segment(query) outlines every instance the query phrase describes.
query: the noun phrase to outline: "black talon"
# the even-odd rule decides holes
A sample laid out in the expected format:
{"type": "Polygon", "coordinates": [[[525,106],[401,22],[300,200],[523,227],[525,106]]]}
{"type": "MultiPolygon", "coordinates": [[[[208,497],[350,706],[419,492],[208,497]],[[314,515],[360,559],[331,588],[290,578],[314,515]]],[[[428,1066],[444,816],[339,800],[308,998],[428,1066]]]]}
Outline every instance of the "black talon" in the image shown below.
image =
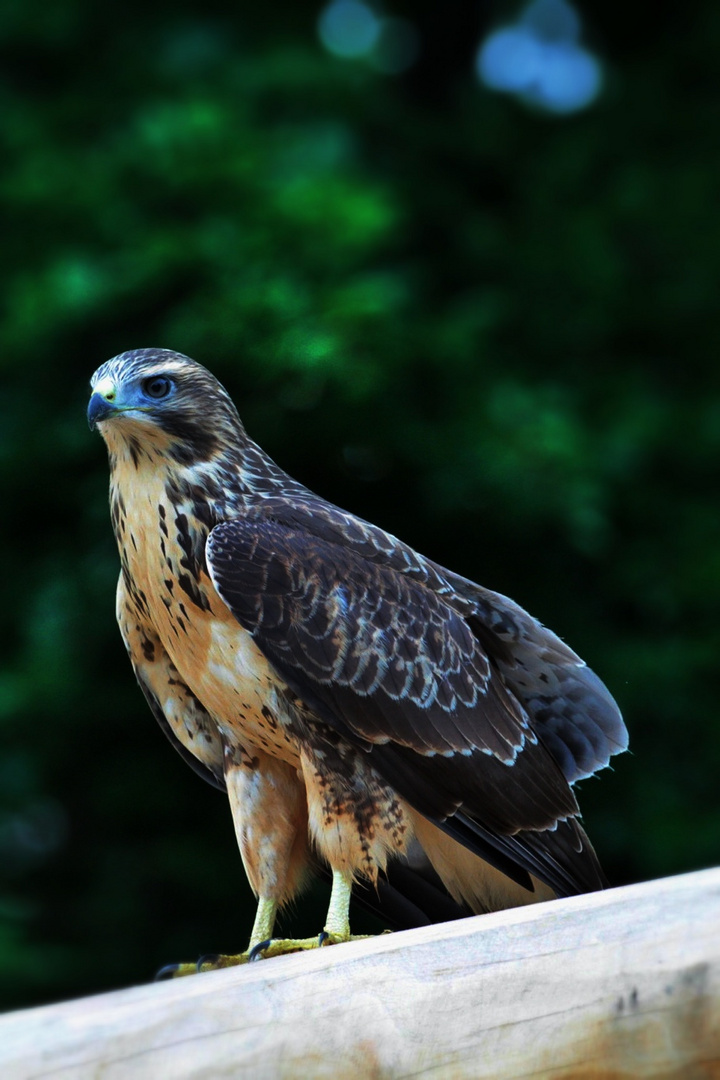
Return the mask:
{"type": "Polygon", "coordinates": [[[178,963],[172,963],[164,966],[158,970],[154,977],[155,982],[168,980],[173,978],[181,965],[178,963]]]}
{"type": "Polygon", "coordinates": [[[330,935],[324,929],[319,935],[318,940],[318,944],[321,948],[328,939],[330,935]]]}
{"type": "Polygon", "coordinates": [[[204,954],[198,959],[196,967],[198,973],[202,973],[202,966],[206,964],[215,965],[220,959],[220,954],[204,954]]]}
{"type": "Polygon", "coordinates": [[[251,949],[248,958],[248,962],[254,962],[263,959],[262,952],[272,943],[272,939],[268,939],[259,943],[251,949]]]}

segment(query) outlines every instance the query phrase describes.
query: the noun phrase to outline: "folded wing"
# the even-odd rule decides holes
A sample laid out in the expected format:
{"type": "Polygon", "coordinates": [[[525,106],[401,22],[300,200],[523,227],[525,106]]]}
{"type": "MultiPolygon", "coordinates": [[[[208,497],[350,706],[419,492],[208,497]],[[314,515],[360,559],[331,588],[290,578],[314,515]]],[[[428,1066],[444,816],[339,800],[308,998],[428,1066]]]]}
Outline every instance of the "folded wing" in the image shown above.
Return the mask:
{"type": "Polygon", "coordinates": [[[505,599],[445,572],[380,531],[319,501],[317,507],[293,506],[273,504],[214,528],[207,545],[207,565],[220,596],[292,687],[327,725],[367,752],[374,768],[420,813],[527,888],[533,873],[561,895],[600,887],[604,880],[593,851],[577,821],[578,808],[569,783],[604,763],[614,744],[602,716],[612,710],[604,687],[571,651],[518,607],[505,599]]]}

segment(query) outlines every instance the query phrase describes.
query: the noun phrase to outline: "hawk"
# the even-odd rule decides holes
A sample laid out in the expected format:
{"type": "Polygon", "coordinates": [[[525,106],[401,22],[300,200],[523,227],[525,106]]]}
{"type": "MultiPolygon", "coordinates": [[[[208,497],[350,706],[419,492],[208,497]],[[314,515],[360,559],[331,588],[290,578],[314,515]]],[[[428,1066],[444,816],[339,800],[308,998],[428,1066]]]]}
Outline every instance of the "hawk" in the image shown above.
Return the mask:
{"type": "MultiPolygon", "coordinates": [[[[421,852],[456,901],[479,913],[604,887],[605,878],[581,824],[573,784],[607,765],[611,755],[627,749],[627,733],[616,704],[601,681],[576,654],[514,602],[442,567],[387,533],[320,498],[285,473],[248,437],[229,394],[205,367],[172,350],[143,349],[123,353],[101,366],[92,377],[88,421],[102,436],[109,452],[111,517],[121,559],[116,618],[137,679],[160,726],[184,758],[206,779],[227,792],[242,860],[259,903],[248,949],[237,956],[215,958],[214,967],[291,949],[350,939],[349,905],[353,881],[377,885],[390,860],[421,852]],[[273,941],[276,911],[299,892],[316,857],[331,869],[332,885],[327,920],[319,939],[273,941]]],[[[174,965],[173,974],[186,974],[190,965],[174,965]]]]}

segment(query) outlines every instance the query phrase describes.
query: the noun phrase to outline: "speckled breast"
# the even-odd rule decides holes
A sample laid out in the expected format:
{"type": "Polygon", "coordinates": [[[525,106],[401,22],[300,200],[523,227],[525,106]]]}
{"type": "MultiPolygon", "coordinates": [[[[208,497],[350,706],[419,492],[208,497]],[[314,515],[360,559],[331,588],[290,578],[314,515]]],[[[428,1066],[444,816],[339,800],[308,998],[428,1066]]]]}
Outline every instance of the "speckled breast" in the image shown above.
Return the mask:
{"type": "Polygon", "coordinates": [[[295,765],[299,756],[288,734],[282,700],[285,685],[248,633],[235,619],[214,589],[205,567],[204,552],[207,530],[186,507],[173,506],[159,478],[149,477],[129,492],[113,492],[113,519],[121,557],[132,585],[132,595],[152,625],[183,680],[211,714],[226,740],[266,751],[295,765]]]}

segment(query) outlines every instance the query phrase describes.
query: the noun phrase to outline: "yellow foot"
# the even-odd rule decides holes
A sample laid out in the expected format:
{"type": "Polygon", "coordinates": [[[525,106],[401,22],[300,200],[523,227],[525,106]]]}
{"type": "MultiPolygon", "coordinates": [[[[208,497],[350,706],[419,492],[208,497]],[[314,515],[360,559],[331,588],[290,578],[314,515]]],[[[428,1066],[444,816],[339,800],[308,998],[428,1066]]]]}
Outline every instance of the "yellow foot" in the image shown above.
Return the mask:
{"type": "Polygon", "coordinates": [[[333,934],[323,930],[318,936],[304,939],[269,939],[259,943],[252,948],[247,955],[250,962],[275,956],[304,951],[350,941],[365,940],[374,935],[333,934]]]}
{"type": "MultiPolygon", "coordinates": [[[[182,963],[165,965],[155,976],[155,981],[162,981],[240,965],[271,957],[305,951],[349,941],[366,940],[376,935],[350,935],[333,934],[323,931],[318,936],[304,939],[268,939],[257,944],[243,953],[234,955],[207,955],[202,957],[195,963],[182,963]]],[[[384,935],[392,931],[383,931],[384,935]]]]}

